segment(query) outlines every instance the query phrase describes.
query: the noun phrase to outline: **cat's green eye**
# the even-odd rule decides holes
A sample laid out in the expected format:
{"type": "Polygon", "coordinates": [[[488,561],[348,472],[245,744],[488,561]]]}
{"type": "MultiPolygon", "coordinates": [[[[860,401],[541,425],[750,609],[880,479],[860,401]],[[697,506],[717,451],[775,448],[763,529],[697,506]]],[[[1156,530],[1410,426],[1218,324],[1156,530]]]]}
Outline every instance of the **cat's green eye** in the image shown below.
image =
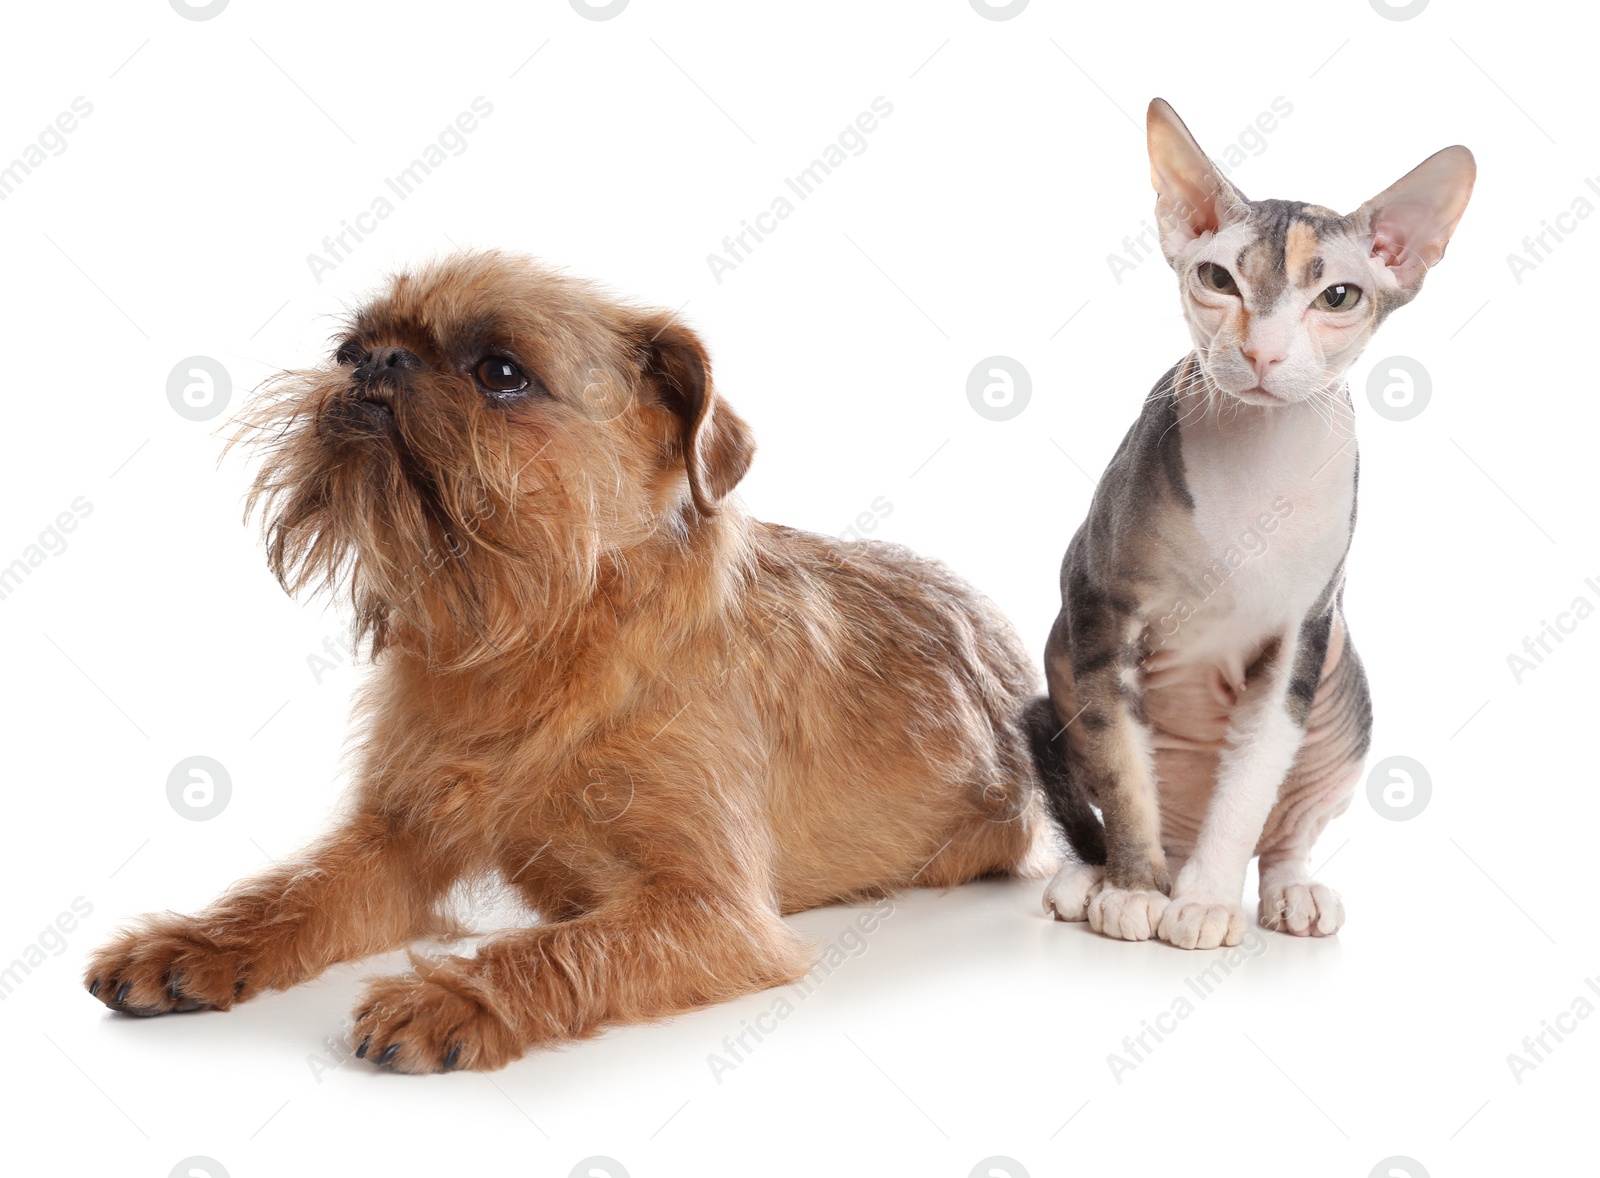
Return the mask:
{"type": "Polygon", "coordinates": [[[1335,284],[1325,289],[1317,296],[1312,305],[1315,309],[1327,311],[1340,311],[1352,309],[1361,301],[1361,288],[1344,284],[1335,284]]]}
{"type": "Polygon", "coordinates": [[[1200,281],[1207,288],[1222,293],[1237,294],[1238,290],[1233,276],[1224,268],[1216,263],[1202,263],[1197,272],[1200,281]]]}

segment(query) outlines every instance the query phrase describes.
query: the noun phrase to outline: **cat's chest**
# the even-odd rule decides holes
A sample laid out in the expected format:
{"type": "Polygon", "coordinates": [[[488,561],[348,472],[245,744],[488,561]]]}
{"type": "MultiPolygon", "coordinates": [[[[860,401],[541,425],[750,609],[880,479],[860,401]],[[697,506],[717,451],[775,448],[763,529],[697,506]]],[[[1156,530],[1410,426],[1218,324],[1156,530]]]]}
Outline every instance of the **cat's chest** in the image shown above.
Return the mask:
{"type": "Polygon", "coordinates": [[[1232,430],[1226,421],[1183,431],[1182,448],[1184,475],[1192,506],[1166,529],[1173,561],[1162,590],[1190,629],[1179,646],[1193,645],[1202,650],[1240,650],[1296,627],[1338,571],[1350,541],[1355,491],[1356,449],[1347,429],[1330,429],[1322,420],[1284,412],[1277,421],[1269,417],[1232,430]]]}

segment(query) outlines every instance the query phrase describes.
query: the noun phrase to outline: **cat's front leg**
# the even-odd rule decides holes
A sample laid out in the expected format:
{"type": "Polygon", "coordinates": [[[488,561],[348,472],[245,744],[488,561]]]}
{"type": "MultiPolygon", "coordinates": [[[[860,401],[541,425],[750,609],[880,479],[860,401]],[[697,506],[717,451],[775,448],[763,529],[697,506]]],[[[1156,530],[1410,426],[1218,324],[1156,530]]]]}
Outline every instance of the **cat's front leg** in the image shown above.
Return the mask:
{"type": "Polygon", "coordinates": [[[1219,761],[1216,785],[1191,856],[1178,872],[1171,899],[1156,930],[1159,938],[1181,949],[1203,949],[1239,945],[1250,925],[1240,902],[1248,866],[1304,738],[1304,728],[1291,709],[1288,689],[1295,650],[1287,641],[1266,661],[1240,698],[1230,722],[1226,748],[1219,761]]]}
{"type": "Polygon", "coordinates": [[[1097,753],[1091,762],[1104,772],[1098,792],[1105,829],[1107,860],[1102,887],[1089,901],[1086,915],[1092,930],[1122,940],[1146,940],[1155,935],[1168,904],[1171,881],[1160,839],[1160,817],[1152,740],[1147,726],[1134,716],[1126,701],[1119,698],[1107,704],[1108,724],[1094,735],[1097,753]]]}
{"type": "Polygon", "coordinates": [[[1073,749],[1074,788],[1082,788],[1099,806],[1104,828],[1104,874],[1095,866],[1074,864],[1062,869],[1046,898],[1062,919],[1086,919],[1094,931],[1122,940],[1146,940],[1155,935],[1172,885],[1160,836],[1160,815],[1152,736],[1137,694],[1138,621],[1080,609],[1075,617],[1079,639],[1069,653],[1059,650],[1048,661],[1053,698],[1073,749]]]}

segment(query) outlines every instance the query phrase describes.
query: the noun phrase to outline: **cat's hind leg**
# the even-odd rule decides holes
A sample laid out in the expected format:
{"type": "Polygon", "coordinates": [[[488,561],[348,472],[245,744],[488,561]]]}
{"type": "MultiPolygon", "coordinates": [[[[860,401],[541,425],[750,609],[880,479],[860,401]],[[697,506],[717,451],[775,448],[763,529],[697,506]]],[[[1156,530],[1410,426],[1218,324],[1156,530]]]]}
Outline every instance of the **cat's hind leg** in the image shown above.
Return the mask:
{"type": "Polygon", "coordinates": [[[1332,936],[1344,925],[1345,913],[1341,896],[1331,888],[1310,878],[1306,859],[1302,857],[1272,864],[1262,861],[1258,921],[1263,927],[1297,936],[1332,936]]]}
{"type": "Polygon", "coordinates": [[[1310,858],[1314,843],[1328,821],[1345,811],[1363,765],[1358,761],[1316,778],[1292,779],[1277,810],[1268,823],[1269,843],[1261,850],[1258,921],[1263,927],[1299,936],[1329,936],[1338,932],[1345,922],[1345,908],[1338,892],[1311,877],[1310,858]]]}

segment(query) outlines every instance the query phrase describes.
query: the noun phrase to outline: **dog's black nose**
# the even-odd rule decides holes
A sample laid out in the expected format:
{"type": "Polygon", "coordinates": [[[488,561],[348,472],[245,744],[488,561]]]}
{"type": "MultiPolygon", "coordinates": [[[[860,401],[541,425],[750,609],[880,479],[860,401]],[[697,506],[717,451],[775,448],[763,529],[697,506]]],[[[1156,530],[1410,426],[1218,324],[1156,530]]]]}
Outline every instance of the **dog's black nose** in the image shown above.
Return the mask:
{"type": "Polygon", "coordinates": [[[355,369],[354,376],[357,381],[363,383],[372,383],[403,370],[413,370],[423,368],[422,360],[412,352],[404,348],[391,346],[376,347],[364,357],[355,369]]]}

